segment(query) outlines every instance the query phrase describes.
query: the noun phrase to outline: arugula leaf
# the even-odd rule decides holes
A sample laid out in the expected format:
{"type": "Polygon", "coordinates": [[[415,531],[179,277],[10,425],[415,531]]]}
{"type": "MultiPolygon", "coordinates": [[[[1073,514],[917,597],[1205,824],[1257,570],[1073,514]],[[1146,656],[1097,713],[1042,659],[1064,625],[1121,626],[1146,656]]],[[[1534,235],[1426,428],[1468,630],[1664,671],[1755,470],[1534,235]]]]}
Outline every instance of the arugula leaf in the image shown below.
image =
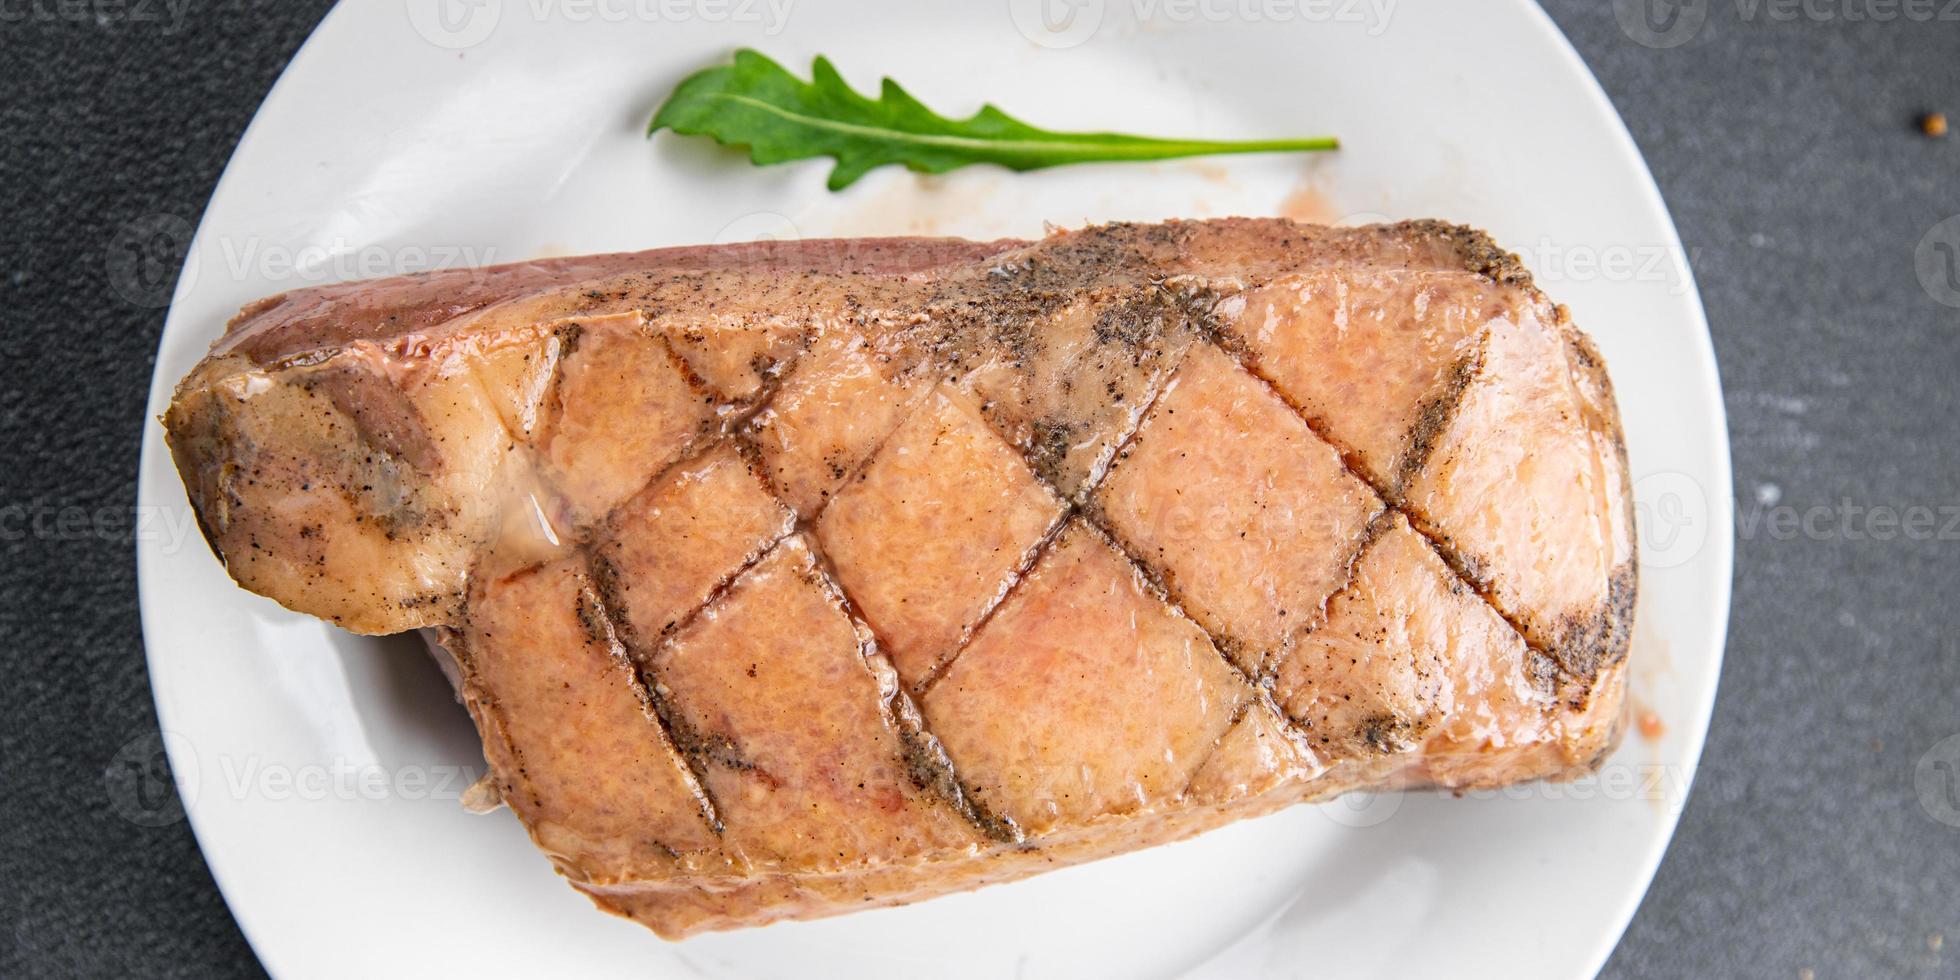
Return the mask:
{"type": "Polygon", "coordinates": [[[1019,171],[1083,162],[1157,160],[1215,154],[1315,151],[1339,148],[1336,138],[1240,141],[1176,140],[1110,133],[1075,133],[1044,130],[1012,118],[989,103],[968,119],[954,120],[935,113],[887,77],[876,100],[855,92],[825,57],[817,57],[807,83],[757,51],[738,49],[732,64],[706,69],[687,77],[658,109],[648,128],[648,136],[665,127],[681,134],[710,136],[723,145],[745,147],[753,164],[771,164],[828,155],[837,161],[827,183],[832,191],[842,190],[876,167],[896,163],[922,173],[940,173],[975,163],[992,163],[1019,171]]]}

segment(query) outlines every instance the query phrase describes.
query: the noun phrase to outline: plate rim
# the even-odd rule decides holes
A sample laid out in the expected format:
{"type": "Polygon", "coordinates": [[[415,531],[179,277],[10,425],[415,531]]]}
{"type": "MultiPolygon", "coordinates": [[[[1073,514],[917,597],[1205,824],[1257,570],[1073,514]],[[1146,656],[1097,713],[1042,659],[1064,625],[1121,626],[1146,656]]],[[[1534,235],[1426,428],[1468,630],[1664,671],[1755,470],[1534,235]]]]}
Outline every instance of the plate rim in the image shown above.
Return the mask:
{"type": "Polygon", "coordinates": [[[1717,699],[1731,613],[1734,572],[1734,539],[1729,501],[1733,499],[1733,465],[1725,398],[1711,331],[1698,284],[1674,220],[1643,153],[1595,73],[1544,8],[1532,0],[1521,0],[1531,19],[1561,57],[1586,80],[1586,96],[1610,123],[1620,154],[1630,159],[1641,179],[1638,188],[1642,206],[1657,213],[1668,237],[1665,246],[1672,273],[1685,287],[1683,294],[1696,329],[1693,334],[1697,367],[1705,369],[1715,415],[1709,452],[1716,457],[1709,469],[1717,485],[1708,488],[1710,532],[1704,547],[1715,548],[1717,571],[1710,630],[1704,646],[1714,654],[1704,662],[1694,712],[1695,722],[1680,764],[1686,769],[1686,787],[1680,804],[1664,816],[1664,830],[1648,841],[1640,887],[1629,890],[1620,902],[1617,927],[1603,939],[1593,956],[1588,975],[1597,976],[1604,968],[1646,898],[1690,802],[1717,699]]]}

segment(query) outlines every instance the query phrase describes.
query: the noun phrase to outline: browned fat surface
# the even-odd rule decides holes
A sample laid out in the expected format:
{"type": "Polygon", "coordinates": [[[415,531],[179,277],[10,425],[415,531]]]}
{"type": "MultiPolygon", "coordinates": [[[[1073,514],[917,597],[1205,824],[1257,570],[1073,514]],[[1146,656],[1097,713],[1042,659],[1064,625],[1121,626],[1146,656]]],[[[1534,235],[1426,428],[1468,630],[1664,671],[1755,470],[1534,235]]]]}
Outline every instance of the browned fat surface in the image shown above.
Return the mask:
{"type": "Polygon", "coordinates": [[[499,791],[562,871],[603,906],[671,935],[909,901],[1173,839],[1281,806],[1379,785],[1489,786],[1585,771],[1617,738],[1634,582],[1626,473],[1610,386],[1592,345],[1480,234],[1434,222],[1351,229],[1234,220],[1090,228],[1034,243],[879,240],[695,249],[573,259],[300,291],[254,305],[179,390],[165,424],[205,533],[241,585],[362,632],[445,626],[499,791]]]}
{"type": "Polygon", "coordinates": [[[1250,692],[1200,628],[1151,593],[1135,566],[1078,520],[1067,526],[987,626],[923,698],[924,713],[981,805],[1015,822],[1026,834],[1043,835],[1105,814],[1136,811],[1181,796],[1250,692]]]}
{"type": "Polygon", "coordinates": [[[1255,672],[1341,584],[1361,536],[1382,505],[1366,485],[1349,473],[1336,450],[1315,435],[1303,420],[1218,347],[1203,345],[1191,351],[1095,500],[1115,533],[1152,566],[1162,569],[1166,585],[1209,630],[1224,639],[1229,654],[1248,672],[1255,672]]]}
{"type": "Polygon", "coordinates": [[[916,689],[955,652],[991,603],[1011,585],[1031,551],[1063,515],[1063,502],[1031,474],[1018,453],[992,433],[969,398],[937,391],[892,433],[879,455],[842,489],[817,524],[819,539],[836,564],[840,584],[849,592],[894,662],[902,680],[916,689]]]}
{"type": "Polygon", "coordinates": [[[478,582],[468,634],[455,651],[469,681],[465,693],[484,733],[486,756],[495,768],[504,799],[524,818],[548,853],[580,879],[603,879],[673,860],[675,854],[715,847],[716,841],[702,817],[701,793],[650,710],[633,665],[599,612],[600,599],[578,562],[559,560],[478,582]]]}
{"type": "Polygon", "coordinates": [[[852,621],[820,573],[805,540],[792,537],[749,571],[725,598],[654,653],[648,665],[661,697],[673,707],[674,727],[705,767],[707,787],[720,805],[723,848],[746,864],[800,871],[854,867],[869,856],[921,854],[969,846],[977,840],[976,830],[907,772],[905,735],[892,719],[890,699],[896,682],[887,665],[867,656],[868,639],[852,621]]]}

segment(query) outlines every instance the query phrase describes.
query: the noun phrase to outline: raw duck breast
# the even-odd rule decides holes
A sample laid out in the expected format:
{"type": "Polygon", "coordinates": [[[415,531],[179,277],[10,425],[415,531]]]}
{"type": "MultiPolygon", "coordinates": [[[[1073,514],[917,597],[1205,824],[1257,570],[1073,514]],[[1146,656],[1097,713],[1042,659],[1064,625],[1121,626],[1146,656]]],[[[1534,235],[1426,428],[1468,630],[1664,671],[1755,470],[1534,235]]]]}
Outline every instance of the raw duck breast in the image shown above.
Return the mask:
{"type": "Polygon", "coordinates": [[[1618,739],[1635,577],[1627,466],[1610,385],[1595,347],[1483,233],[1431,221],[1348,229],[1236,219],[1090,227],[1033,242],[884,239],[760,243],[533,262],[305,289],[252,304],[179,387],[164,424],[207,540],[243,587],[360,633],[431,630],[479,730],[491,771],[473,801],[508,804],[564,876],[601,906],[669,937],[916,900],[1185,837],[1233,820],[1366,787],[1480,788],[1588,773],[1618,739]]]}

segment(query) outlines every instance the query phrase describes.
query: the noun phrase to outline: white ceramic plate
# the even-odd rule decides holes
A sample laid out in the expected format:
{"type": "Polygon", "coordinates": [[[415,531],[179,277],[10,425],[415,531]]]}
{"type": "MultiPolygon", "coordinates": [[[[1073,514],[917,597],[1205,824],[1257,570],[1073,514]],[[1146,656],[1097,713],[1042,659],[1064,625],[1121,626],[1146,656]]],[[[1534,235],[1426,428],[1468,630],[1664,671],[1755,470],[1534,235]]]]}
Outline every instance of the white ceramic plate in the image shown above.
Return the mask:
{"type": "Polygon", "coordinates": [[[1620,393],[1647,543],[1632,672],[1634,710],[1653,717],[1594,780],[1457,799],[1419,794],[1296,809],[1179,844],[920,905],[670,943],[597,911],[556,877],[509,812],[471,817],[454,798],[483,765],[467,719],[413,641],[357,639],[238,590],[186,524],[186,501],[154,423],[145,436],[140,495],[155,528],[138,552],[144,622],[156,700],[188,812],[217,882],[264,964],[279,977],[411,975],[853,975],[1582,976],[1597,971],[1639,901],[1675,824],[1701,745],[1717,679],[1730,582],[1729,485],[1723,406],[1703,315],[1671,223],[1634,145],[1589,74],[1543,13],[1525,1],[1075,0],[821,4],[814,0],[412,0],[408,5],[347,3],[327,18],[265,101],[201,220],[160,347],[151,416],[241,303],[294,285],[475,262],[800,234],[1039,235],[1045,223],[1276,213],[1327,220],[1438,216],[1484,227],[1517,251],[1604,348],[1620,393]],[[841,195],[824,191],[825,161],[758,170],[704,141],[641,137],[652,107],[680,76],[753,45],[800,69],[823,52],[863,89],[888,72],[933,106],[962,115],[987,99],[1044,126],[1228,137],[1337,133],[1347,144],[1339,154],[1072,168],[1021,176],[979,167],[934,180],[882,170],[841,195]]]}

